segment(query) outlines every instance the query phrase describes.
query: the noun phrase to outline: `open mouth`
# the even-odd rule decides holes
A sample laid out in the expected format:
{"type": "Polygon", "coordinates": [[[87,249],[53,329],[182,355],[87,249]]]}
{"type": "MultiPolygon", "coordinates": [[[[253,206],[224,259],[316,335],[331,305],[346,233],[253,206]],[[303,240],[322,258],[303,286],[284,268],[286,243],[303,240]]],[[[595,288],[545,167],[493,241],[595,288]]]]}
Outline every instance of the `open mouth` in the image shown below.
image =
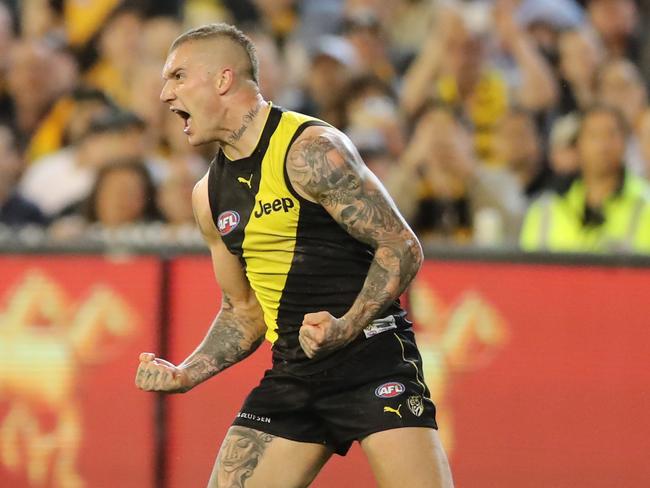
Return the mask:
{"type": "Polygon", "coordinates": [[[189,130],[190,123],[189,121],[191,117],[190,113],[180,109],[174,108],[170,108],[173,112],[183,119],[184,123],[184,131],[186,134],[189,130]]]}

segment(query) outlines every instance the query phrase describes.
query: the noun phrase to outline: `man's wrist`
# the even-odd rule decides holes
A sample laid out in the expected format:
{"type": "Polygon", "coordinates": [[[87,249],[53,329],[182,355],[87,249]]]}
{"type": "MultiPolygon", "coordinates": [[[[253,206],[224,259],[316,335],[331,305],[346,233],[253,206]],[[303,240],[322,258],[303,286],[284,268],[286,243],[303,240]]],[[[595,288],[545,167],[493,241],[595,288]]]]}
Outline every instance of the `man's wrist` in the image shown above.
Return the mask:
{"type": "Polygon", "coordinates": [[[190,390],[207,379],[208,378],[202,378],[202,372],[197,370],[196,363],[191,362],[187,364],[184,363],[180,365],[177,370],[180,386],[180,392],[184,393],[190,390]]]}
{"type": "Polygon", "coordinates": [[[352,338],[356,337],[364,328],[370,324],[371,320],[369,319],[363,319],[363,318],[348,312],[338,319],[342,323],[341,326],[343,328],[347,331],[349,337],[352,338]]]}

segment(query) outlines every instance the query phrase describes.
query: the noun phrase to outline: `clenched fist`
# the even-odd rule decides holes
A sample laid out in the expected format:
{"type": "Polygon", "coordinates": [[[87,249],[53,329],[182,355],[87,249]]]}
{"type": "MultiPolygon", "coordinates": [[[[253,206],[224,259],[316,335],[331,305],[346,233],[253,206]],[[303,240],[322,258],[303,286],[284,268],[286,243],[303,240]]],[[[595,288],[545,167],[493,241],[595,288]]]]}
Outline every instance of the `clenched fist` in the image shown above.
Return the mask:
{"type": "Polygon", "coordinates": [[[325,311],[305,314],[302,326],[299,331],[299,341],[301,346],[307,357],[311,358],[322,355],[343,347],[353,340],[358,333],[344,319],[334,317],[329,313],[325,311]]]}
{"type": "Polygon", "coordinates": [[[164,359],[156,358],[153,353],[142,353],[139,358],[140,362],[137,370],[135,382],[136,386],[141,389],[146,391],[169,392],[182,392],[187,390],[187,380],[186,376],[182,370],[164,359]]]}

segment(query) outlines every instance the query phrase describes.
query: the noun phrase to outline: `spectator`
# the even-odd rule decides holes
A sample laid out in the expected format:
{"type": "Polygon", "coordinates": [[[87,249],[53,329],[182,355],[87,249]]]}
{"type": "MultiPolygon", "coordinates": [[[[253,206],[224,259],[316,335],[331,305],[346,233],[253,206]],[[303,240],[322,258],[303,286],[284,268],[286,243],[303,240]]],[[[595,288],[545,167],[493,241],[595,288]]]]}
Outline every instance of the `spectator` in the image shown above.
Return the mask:
{"type": "Polygon", "coordinates": [[[58,148],[71,107],[70,102],[60,98],[72,91],[77,82],[77,68],[75,62],[67,51],[58,49],[51,44],[40,41],[17,41],[11,49],[8,71],[8,90],[12,104],[10,112],[2,114],[6,122],[12,124],[16,131],[20,151],[24,151],[28,162],[58,148]]]}
{"type": "MultiPolygon", "coordinates": [[[[637,67],[627,59],[616,59],[607,62],[602,67],[598,77],[598,102],[613,106],[625,116],[628,126],[634,130],[638,123],[644,111],[648,106],[648,97],[645,84],[637,67]]],[[[637,174],[643,174],[643,162],[639,142],[634,131],[628,139],[625,160],[628,167],[637,174]]]]}
{"type": "Polygon", "coordinates": [[[121,106],[128,107],[130,99],[130,85],[132,81],[134,70],[140,61],[142,18],[140,11],[130,7],[123,7],[114,12],[101,31],[98,44],[99,58],[85,76],[85,81],[108,94],[121,106]]]}
{"type": "Polygon", "coordinates": [[[558,42],[560,87],[560,97],[557,111],[561,116],[572,112],[585,109],[594,103],[596,99],[597,83],[597,73],[605,57],[604,49],[597,35],[591,30],[587,28],[569,30],[561,33],[558,42]]]}
{"type": "Polygon", "coordinates": [[[20,186],[20,194],[36,203],[43,212],[50,217],[55,217],[80,200],[84,199],[89,193],[98,170],[113,160],[128,158],[143,158],[146,153],[143,131],[144,125],[140,119],[129,113],[112,113],[93,122],[87,132],[79,141],[63,150],[45,157],[30,167],[23,176],[20,186]]]}
{"type": "Polygon", "coordinates": [[[383,19],[382,23],[390,40],[389,43],[393,52],[398,56],[397,65],[398,71],[401,75],[420,49],[427,36],[431,25],[434,20],[434,10],[428,0],[397,0],[387,3],[391,8],[388,19],[383,19]]]}
{"type": "Polygon", "coordinates": [[[162,145],[164,138],[164,129],[165,117],[169,110],[159,99],[161,87],[161,64],[145,60],[133,69],[129,92],[129,98],[128,107],[144,122],[143,127],[147,140],[151,148],[157,152],[162,145]]]}
{"type": "Polygon", "coordinates": [[[28,224],[45,225],[47,221],[36,205],[23,198],[14,190],[22,165],[21,159],[15,146],[14,136],[9,127],[0,125],[0,224],[12,226],[19,226],[28,224]]]}
{"type": "Polygon", "coordinates": [[[373,75],[365,75],[352,80],[345,91],[346,95],[343,104],[344,109],[345,131],[362,153],[366,148],[375,153],[379,150],[384,150],[388,156],[394,160],[398,159],[405,146],[404,132],[397,102],[395,95],[389,85],[373,75]]]}
{"type": "Polygon", "coordinates": [[[588,15],[591,23],[601,38],[607,52],[608,57],[612,59],[621,58],[627,58],[638,62],[641,56],[640,33],[638,22],[639,14],[635,0],[589,0],[587,4],[588,15]]]}
{"type": "Polygon", "coordinates": [[[356,53],[359,64],[358,70],[362,73],[374,76],[387,83],[393,85],[396,73],[390,55],[386,34],[383,30],[380,20],[371,9],[359,9],[348,14],[345,19],[343,28],[346,38],[354,48],[356,53]]]}
{"type": "Polygon", "coordinates": [[[557,194],[547,194],[539,198],[531,207],[527,213],[521,235],[521,247],[526,250],[597,252],[650,252],[650,187],[647,182],[626,170],[623,162],[627,133],[627,125],[625,119],[616,109],[602,105],[595,105],[583,115],[577,141],[581,174],[565,193],[557,194]]]}
{"type": "Polygon", "coordinates": [[[500,166],[502,166],[511,172],[516,178],[524,195],[530,199],[551,185],[550,177],[544,157],[541,138],[533,116],[530,112],[519,108],[512,108],[505,115],[498,124],[495,134],[495,147],[494,151],[496,159],[501,162],[500,166]]]}
{"type": "Polygon", "coordinates": [[[556,85],[550,68],[525,31],[516,25],[508,2],[499,2],[495,11],[495,25],[504,50],[513,58],[520,82],[513,86],[511,97],[505,76],[488,63],[487,31],[472,30],[468,20],[458,8],[444,8],[437,15],[436,25],[422,49],[405,76],[402,98],[402,105],[407,114],[412,115],[429,99],[438,99],[457,108],[473,126],[475,148],[481,160],[494,163],[493,145],[492,138],[497,123],[507,110],[510,98],[519,105],[530,110],[537,111],[548,109],[556,102],[556,85]]]}
{"type": "Polygon", "coordinates": [[[62,37],[61,12],[62,3],[45,0],[30,0],[28,1],[19,2],[20,10],[20,29],[23,39],[30,40],[41,40],[48,36],[57,36],[62,37]]]}
{"type": "Polygon", "coordinates": [[[602,66],[598,74],[597,93],[599,102],[616,108],[624,115],[629,126],[635,127],[641,115],[648,105],[648,96],[645,84],[638,68],[631,61],[624,59],[615,59],[607,62],[602,66]]]}
{"type": "Polygon", "coordinates": [[[311,65],[308,72],[302,105],[300,112],[318,117],[337,127],[341,127],[343,123],[342,108],[342,97],[345,89],[355,72],[358,61],[354,47],[345,38],[334,36],[324,36],[320,41],[316,50],[312,55],[311,65]]]}
{"type": "Polygon", "coordinates": [[[405,217],[409,220],[425,242],[469,243],[472,239],[474,215],[482,209],[488,209],[497,216],[499,232],[494,237],[495,241],[515,243],[525,206],[525,202],[515,178],[503,169],[486,167],[479,163],[469,141],[470,134],[450,109],[433,105],[425,109],[419,118],[412,137],[399,164],[386,181],[386,185],[405,217]]]}
{"type": "Polygon", "coordinates": [[[73,91],[69,97],[71,101],[71,107],[61,141],[61,146],[66,146],[72,144],[76,144],[86,133],[94,121],[99,120],[118,110],[113,101],[104,93],[98,90],[84,86],[80,86],[73,91]]]}
{"type": "Polygon", "coordinates": [[[194,217],[192,207],[192,195],[193,187],[199,179],[187,167],[177,166],[172,170],[164,181],[159,185],[157,196],[157,205],[165,222],[170,226],[174,228],[179,228],[185,226],[194,226],[194,217]]]}
{"type": "Polygon", "coordinates": [[[551,129],[549,140],[549,151],[550,167],[556,179],[565,180],[570,179],[579,172],[579,159],[576,144],[577,135],[580,122],[577,114],[571,113],[555,120],[551,129]]]}
{"type": "Polygon", "coordinates": [[[156,203],[156,190],[150,175],[144,162],[140,160],[124,160],[105,165],[99,172],[86,204],[85,213],[86,221],[90,224],[97,224],[105,228],[112,229],[135,224],[153,222],[159,220],[160,216],[156,203]]]}
{"type": "Polygon", "coordinates": [[[164,63],[168,53],[169,47],[175,39],[182,31],[182,26],[178,19],[168,16],[157,16],[144,20],[142,26],[141,53],[143,59],[153,63],[158,63],[161,67],[164,63]]]}

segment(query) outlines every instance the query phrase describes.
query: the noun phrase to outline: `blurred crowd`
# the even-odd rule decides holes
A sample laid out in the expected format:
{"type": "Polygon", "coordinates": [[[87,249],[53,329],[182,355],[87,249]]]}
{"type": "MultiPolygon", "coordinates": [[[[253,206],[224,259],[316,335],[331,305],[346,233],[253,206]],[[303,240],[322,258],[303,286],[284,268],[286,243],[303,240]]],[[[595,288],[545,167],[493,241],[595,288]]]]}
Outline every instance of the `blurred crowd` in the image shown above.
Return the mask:
{"type": "Polygon", "coordinates": [[[211,146],[193,148],[187,143],[182,122],[159,101],[162,69],[169,45],[184,29],[219,20],[236,24],[254,40],[258,50],[262,94],[277,105],[319,117],[344,131],[356,145],[369,168],[384,182],[395,202],[425,244],[521,247],[526,250],[650,253],[650,0],[146,0],[4,0],[0,5],[0,224],[14,232],[34,227],[51,242],[78,243],[88,236],[146,229],[148,238],[171,244],[196,237],[190,194],[218,148],[211,146]]]}

